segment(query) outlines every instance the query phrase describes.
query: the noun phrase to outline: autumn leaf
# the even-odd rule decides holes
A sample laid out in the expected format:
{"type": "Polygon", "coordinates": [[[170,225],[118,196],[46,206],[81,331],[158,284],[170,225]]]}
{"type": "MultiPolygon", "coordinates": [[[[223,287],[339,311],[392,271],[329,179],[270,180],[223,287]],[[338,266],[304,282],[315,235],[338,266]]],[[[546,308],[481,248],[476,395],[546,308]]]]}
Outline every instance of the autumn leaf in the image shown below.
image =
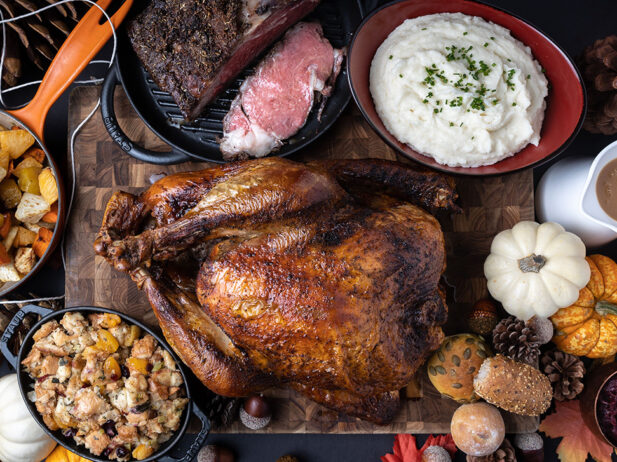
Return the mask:
{"type": "Polygon", "coordinates": [[[596,437],[585,424],[582,418],[579,400],[555,402],[556,411],[544,418],[540,425],[539,429],[551,438],[563,438],[556,451],[560,460],[564,462],[586,462],[588,453],[598,462],[611,462],[611,456],[613,449],[610,445],[596,437]]]}

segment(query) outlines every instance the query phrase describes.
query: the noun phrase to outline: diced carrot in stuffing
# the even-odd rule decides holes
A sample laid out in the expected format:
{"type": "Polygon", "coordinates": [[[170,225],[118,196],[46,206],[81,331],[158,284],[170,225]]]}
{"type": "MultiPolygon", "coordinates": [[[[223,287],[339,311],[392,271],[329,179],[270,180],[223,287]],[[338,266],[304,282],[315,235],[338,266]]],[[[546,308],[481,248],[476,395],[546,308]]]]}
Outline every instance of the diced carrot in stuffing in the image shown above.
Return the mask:
{"type": "Polygon", "coordinates": [[[38,232],[37,238],[33,244],[32,247],[36,255],[40,258],[42,258],[50,243],[53,235],[52,231],[46,228],[41,227],[38,232]]]}
{"type": "Polygon", "coordinates": [[[56,223],[58,219],[58,204],[56,201],[51,207],[50,211],[45,214],[42,218],[41,220],[46,223],[56,223]]]}

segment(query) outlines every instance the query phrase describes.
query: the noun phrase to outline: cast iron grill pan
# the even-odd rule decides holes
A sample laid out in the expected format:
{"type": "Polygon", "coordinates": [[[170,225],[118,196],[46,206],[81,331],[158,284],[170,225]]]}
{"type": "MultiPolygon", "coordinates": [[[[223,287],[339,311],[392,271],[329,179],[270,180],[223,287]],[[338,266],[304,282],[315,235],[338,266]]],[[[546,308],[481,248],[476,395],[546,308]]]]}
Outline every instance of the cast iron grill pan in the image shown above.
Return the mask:
{"type": "MultiPolygon", "coordinates": [[[[172,97],[157,86],[144,68],[134,52],[126,33],[123,28],[119,34],[117,61],[105,79],[101,96],[101,109],[105,126],[112,137],[121,148],[130,155],[142,161],[160,164],[172,164],[191,160],[224,163],[217,140],[223,135],[222,122],[243,81],[254,69],[268,50],[260,56],[237,78],[230,85],[214,102],[207,106],[201,116],[191,122],[185,121],[172,97]],[[123,132],[118,124],[113,105],[113,89],[119,79],[133,108],[150,129],[171,147],[171,152],[159,152],[148,150],[132,142],[123,132]]],[[[292,154],[316,139],[330,127],[346,107],[351,96],[347,81],[346,66],[342,66],[334,91],[327,102],[320,121],[317,120],[318,100],[314,105],[306,123],[297,134],[284,142],[283,146],[272,154],[280,157],[292,154]]],[[[358,0],[324,0],[304,21],[318,21],[322,26],[325,36],[335,48],[342,48],[348,44],[363,13],[358,0]]]]}

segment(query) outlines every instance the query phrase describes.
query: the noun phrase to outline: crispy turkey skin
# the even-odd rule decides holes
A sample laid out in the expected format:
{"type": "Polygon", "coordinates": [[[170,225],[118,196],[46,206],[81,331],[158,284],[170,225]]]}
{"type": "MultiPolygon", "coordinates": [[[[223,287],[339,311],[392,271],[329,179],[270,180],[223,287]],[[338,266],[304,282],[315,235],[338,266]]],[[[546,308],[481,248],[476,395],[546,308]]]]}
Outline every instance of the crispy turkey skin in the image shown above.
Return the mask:
{"type": "Polygon", "coordinates": [[[445,268],[445,242],[438,222],[428,211],[454,210],[456,197],[451,180],[437,173],[415,170],[402,164],[372,159],[317,162],[307,165],[276,158],[266,158],[164,177],[139,196],[118,192],[110,198],[94,249],[117,269],[128,273],[145,291],[167,339],[179,355],[208,388],[223,395],[242,396],[276,385],[288,385],[327,407],[384,425],[393,418],[399,408],[398,390],[406,385],[431,351],[441,343],[447,310],[440,280],[445,268]]]}

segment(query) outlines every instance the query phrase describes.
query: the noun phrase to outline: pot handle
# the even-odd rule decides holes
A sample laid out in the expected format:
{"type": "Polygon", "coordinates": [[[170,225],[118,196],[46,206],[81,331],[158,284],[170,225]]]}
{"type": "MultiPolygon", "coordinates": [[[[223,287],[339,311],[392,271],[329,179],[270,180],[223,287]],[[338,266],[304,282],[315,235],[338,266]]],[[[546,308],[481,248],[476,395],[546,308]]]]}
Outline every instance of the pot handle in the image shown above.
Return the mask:
{"type": "Polygon", "coordinates": [[[156,459],[160,462],[191,462],[197,455],[197,454],[205,442],[210,430],[211,424],[209,419],[194,402],[191,404],[192,413],[196,415],[201,421],[202,425],[200,430],[188,451],[186,453],[182,458],[178,459],[171,456],[165,455],[156,459]]]}
{"type": "Polygon", "coordinates": [[[9,324],[6,328],[0,340],[0,350],[7,360],[13,367],[16,371],[18,369],[17,358],[9,349],[9,343],[13,337],[17,329],[21,324],[26,315],[30,313],[35,313],[40,315],[43,317],[53,312],[53,310],[36,305],[26,305],[19,310],[11,320],[9,324]]]}
{"type": "Polygon", "coordinates": [[[191,160],[191,158],[182,153],[172,150],[168,152],[161,152],[149,150],[136,144],[124,133],[119,124],[115,113],[114,102],[114,91],[118,80],[116,64],[107,72],[101,91],[101,113],[105,127],[112,138],[119,147],[129,155],[141,161],[155,164],[166,165],[181,163],[191,160]]]}

